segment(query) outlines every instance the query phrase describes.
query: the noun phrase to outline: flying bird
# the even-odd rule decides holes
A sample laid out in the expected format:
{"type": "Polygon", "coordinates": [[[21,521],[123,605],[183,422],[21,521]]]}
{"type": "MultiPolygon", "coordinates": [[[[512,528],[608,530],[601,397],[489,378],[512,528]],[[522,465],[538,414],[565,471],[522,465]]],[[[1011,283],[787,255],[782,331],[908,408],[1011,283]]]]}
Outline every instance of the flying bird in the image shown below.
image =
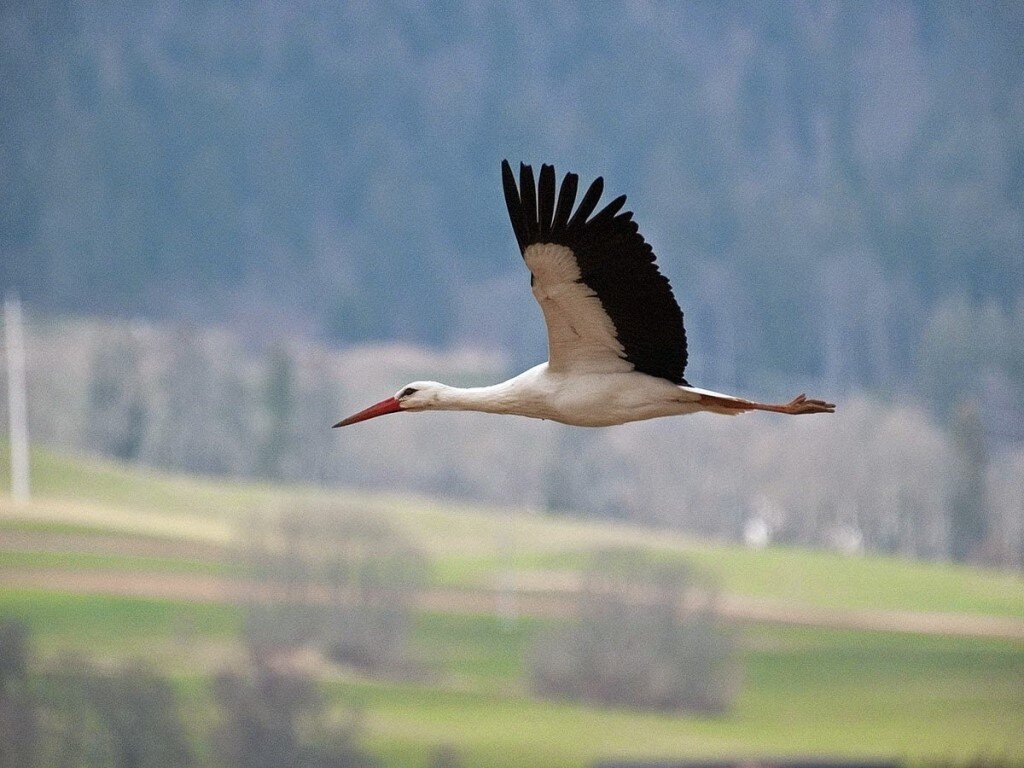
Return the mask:
{"type": "Polygon", "coordinates": [[[333,425],[338,428],[387,414],[407,411],[464,410],[547,419],[574,426],[601,427],[660,417],[705,412],[730,415],[756,410],[795,415],[834,412],[834,404],[800,395],[785,404],[762,403],[691,386],[683,377],[688,355],[683,316],[666,277],[659,272],[651,246],[642,237],[630,211],[621,212],[627,197],[619,196],[594,215],[604,187],[603,178],[595,179],[576,208],[579,176],[566,173],[557,191],[554,167],[543,164],[536,180],[531,166],[520,164],[519,185],[507,160],[501,164],[505,201],[519,249],[531,274],[531,287],[547,325],[548,361],[494,386],[459,388],[431,381],[414,381],[390,397],[333,425]]]}

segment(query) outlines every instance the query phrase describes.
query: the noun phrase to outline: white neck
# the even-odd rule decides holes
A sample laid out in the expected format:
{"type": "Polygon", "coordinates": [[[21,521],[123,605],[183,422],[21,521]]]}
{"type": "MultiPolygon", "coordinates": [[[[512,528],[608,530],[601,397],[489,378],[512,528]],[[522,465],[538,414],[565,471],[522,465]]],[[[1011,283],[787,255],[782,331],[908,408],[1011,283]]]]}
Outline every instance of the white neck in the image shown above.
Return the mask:
{"type": "Polygon", "coordinates": [[[437,395],[436,402],[432,405],[431,410],[454,410],[475,411],[499,414],[517,413],[520,400],[514,387],[510,386],[510,381],[490,386],[469,388],[461,388],[444,385],[437,395]]]}

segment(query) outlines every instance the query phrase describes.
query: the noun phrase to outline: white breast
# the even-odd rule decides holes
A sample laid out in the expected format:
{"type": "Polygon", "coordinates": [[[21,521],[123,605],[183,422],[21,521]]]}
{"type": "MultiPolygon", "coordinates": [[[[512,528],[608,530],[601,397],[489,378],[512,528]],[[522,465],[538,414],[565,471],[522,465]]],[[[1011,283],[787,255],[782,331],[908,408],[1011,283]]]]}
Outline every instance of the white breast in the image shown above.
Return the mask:
{"type": "Polygon", "coordinates": [[[640,420],[692,412],[698,408],[681,388],[666,380],[631,371],[616,373],[584,374],[554,372],[548,365],[542,364],[509,381],[515,392],[514,405],[509,411],[520,415],[552,420],[571,425],[592,427],[609,426],[640,420]]]}

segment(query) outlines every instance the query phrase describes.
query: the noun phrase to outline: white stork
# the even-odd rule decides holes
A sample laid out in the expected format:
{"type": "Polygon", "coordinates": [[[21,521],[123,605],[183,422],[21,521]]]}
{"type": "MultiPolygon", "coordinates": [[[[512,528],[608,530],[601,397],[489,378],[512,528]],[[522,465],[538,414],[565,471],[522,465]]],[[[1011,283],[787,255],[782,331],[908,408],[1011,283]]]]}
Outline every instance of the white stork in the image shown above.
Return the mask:
{"type": "Polygon", "coordinates": [[[505,200],[519,248],[530,271],[532,291],[541,308],[548,331],[548,360],[502,383],[487,387],[459,388],[431,381],[414,381],[390,397],[333,425],[338,428],[390,413],[432,410],[465,410],[548,419],[570,425],[596,427],[703,411],[730,415],[755,409],[793,415],[834,412],[833,404],[799,395],[787,404],[761,403],[690,386],[683,376],[688,354],[682,315],[667,279],[658,270],[652,248],[641,235],[630,211],[619,213],[627,199],[621,195],[592,217],[603,190],[603,178],[596,178],[573,213],[579,177],[569,172],[557,193],[554,167],[543,164],[536,184],[531,166],[521,165],[518,189],[508,161],[502,161],[505,200]]]}

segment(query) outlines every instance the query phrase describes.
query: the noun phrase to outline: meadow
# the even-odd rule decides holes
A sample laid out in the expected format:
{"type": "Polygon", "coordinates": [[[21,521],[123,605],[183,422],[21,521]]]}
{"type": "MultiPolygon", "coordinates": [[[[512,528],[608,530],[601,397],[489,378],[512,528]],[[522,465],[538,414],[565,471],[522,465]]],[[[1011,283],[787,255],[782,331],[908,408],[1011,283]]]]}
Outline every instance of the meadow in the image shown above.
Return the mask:
{"type": "Polygon", "coordinates": [[[253,513],[311,503],[339,511],[357,509],[385,517],[428,555],[431,585],[456,590],[493,589],[501,573],[511,570],[523,590],[569,583],[596,550],[614,546],[641,548],[658,558],[685,561],[703,570],[727,596],[826,609],[822,626],[794,626],[771,620],[743,620],[736,627],[740,659],[736,705],[725,715],[646,713],[541,699],[531,693],[526,659],[540,631],[558,619],[521,615],[510,620],[488,612],[419,611],[412,642],[418,675],[383,680],[318,658],[313,663],[339,718],[356,717],[367,746],[390,765],[427,766],[439,747],[450,746],[469,765],[580,766],[611,757],[656,758],[767,756],[895,757],[918,763],[937,760],[963,762],[979,757],[1024,760],[1024,641],[960,634],[850,630],[828,625],[828,611],[926,612],[961,617],[967,626],[995,618],[1024,626],[1024,578],[1005,572],[876,556],[858,557],[781,547],[753,550],[648,528],[512,510],[488,509],[437,499],[188,478],[38,450],[33,455],[35,498],[27,508],[0,499],[0,616],[18,616],[31,627],[38,663],[46,665],[71,651],[109,660],[144,657],[175,680],[191,728],[199,739],[206,724],[211,676],[238,656],[243,610],[228,599],[164,599],[121,593],[116,587],[144,577],[173,579],[177,583],[234,577],[232,544],[253,513]],[[111,590],[53,587],[54,577],[108,577],[111,590]]]}

